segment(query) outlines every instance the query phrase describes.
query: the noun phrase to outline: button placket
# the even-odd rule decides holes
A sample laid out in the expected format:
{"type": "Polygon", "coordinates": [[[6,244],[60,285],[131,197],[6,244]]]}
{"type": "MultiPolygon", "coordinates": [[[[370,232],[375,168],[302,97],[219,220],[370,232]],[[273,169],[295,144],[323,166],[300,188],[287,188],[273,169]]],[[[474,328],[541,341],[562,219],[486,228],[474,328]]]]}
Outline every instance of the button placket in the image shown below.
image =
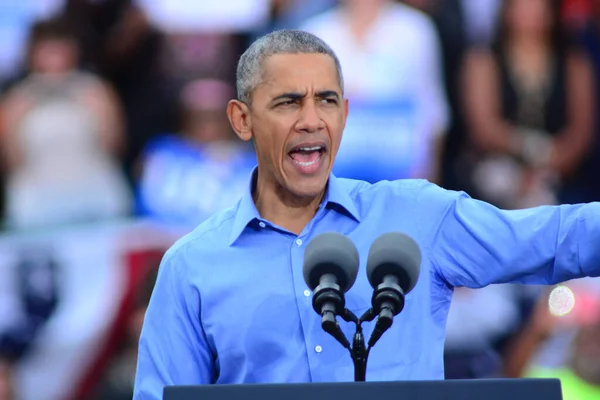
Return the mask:
{"type": "MultiPolygon", "coordinates": [[[[291,258],[295,292],[302,330],[304,334],[308,365],[311,375],[319,365],[317,360],[321,356],[315,349],[319,342],[316,342],[314,335],[315,330],[320,327],[320,319],[313,309],[312,304],[312,293],[306,285],[303,274],[303,254],[305,249],[301,246],[305,241],[299,237],[294,237],[291,242],[290,253],[291,258]]],[[[320,348],[322,352],[322,343],[320,348]]]]}

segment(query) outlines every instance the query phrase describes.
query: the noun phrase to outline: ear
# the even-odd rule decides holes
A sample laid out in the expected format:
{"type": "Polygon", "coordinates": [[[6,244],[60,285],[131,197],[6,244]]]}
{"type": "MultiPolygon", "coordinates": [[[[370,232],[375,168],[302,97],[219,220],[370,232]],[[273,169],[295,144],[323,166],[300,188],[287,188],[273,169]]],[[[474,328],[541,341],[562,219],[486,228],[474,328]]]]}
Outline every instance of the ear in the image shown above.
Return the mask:
{"type": "Polygon", "coordinates": [[[345,99],[343,100],[344,104],[344,112],[343,127],[345,127],[349,110],[349,100],[347,99],[345,99]]]}
{"type": "Polygon", "coordinates": [[[349,107],[349,101],[348,99],[344,99],[344,118],[346,119],[348,115],[349,107]]]}
{"type": "Polygon", "coordinates": [[[252,135],[250,111],[249,107],[244,103],[238,100],[232,100],[228,102],[227,111],[227,115],[233,129],[239,138],[244,141],[248,141],[252,139],[252,135]]]}

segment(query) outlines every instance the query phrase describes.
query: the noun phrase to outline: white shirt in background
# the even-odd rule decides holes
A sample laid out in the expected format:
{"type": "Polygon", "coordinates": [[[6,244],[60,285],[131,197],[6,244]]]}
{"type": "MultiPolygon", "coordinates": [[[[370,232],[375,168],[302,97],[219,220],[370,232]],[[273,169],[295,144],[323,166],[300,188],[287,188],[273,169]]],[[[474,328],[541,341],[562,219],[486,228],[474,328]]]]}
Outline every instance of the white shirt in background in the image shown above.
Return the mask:
{"type": "Polygon", "coordinates": [[[370,28],[362,44],[357,42],[346,21],[343,9],[339,7],[308,20],[302,29],[317,35],[330,45],[340,59],[345,83],[345,95],[350,99],[350,112],[334,172],[339,175],[372,181],[413,177],[424,177],[431,163],[432,147],[436,136],[444,133],[449,123],[449,112],[444,91],[441,67],[441,51],[438,37],[433,24],[426,15],[408,6],[389,2],[381,11],[380,15],[370,28]]]}

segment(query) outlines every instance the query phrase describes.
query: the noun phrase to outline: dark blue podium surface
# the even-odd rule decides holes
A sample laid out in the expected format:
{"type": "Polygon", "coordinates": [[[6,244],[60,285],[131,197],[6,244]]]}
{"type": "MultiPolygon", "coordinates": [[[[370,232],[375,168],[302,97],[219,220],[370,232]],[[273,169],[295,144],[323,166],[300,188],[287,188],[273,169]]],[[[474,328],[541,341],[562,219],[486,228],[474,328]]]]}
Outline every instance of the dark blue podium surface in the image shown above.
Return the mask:
{"type": "Polygon", "coordinates": [[[478,380],[418,381],[378,382],[320,383],[298,384],[250,384],[228,385],[176,386],[164,388],[164,400],[225,400],[254,399],[277,400],[363,400],[367,399],[388,400],[410,400],[414,399],[423,400],[556,400],[562,400],[560,380],[556,379],[484,379],[478,380]]]}

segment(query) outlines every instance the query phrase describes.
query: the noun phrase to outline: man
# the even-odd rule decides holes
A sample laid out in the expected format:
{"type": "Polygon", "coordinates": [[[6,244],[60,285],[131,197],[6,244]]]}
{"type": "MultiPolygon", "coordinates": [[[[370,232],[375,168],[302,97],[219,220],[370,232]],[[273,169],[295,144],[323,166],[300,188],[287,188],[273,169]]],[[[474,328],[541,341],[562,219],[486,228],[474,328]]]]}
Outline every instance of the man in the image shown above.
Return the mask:
{"type": "MultiPolygon", "coordinates": [[[[491,283],[510,282],[551,284],[583,276],[600,276],[600,253],[595,246],[600,238],[600,204],[540,208],[518,211],[502,211],[457,192],[447,191],[423,180],[385,181],[375,184],[337,178],[330,174],[348,114],[348,102],[344,100],[341,67],[335,54],[323,41],[306,32],[282,30],[259,38],[240,58],[237,76],[238,99],[230,101],[227,112],[234,130],[243,141],[254,141],[258,162],[245,197],[234,207],[215,215],[176,243],[164,256],[141,334],[135,392],[135,399],[160,399],[164,385],[259,382],[351,381],[354,369],[347,351],[320,328],[320,318],[311,307],[311,294],[303,281],[302,266],[305,247],[316,235],[332,230],[346,235],[355,243],[361,256],[361,269],[354,287],[346,294],[346,306],[357,315],[369,308],[372,290],[366,278],[365,263],[371,242],[383,232],[401,231],[415,238],[423,253],[420,278],[414,290],[407,296],[404,310],[370,353],[367,380],[392,380],[443,379],[444,326],[454,287],[482,287],[491,283]]],[[[347,336],[351,333],[351,324],[341,324],[347,336]]],[[[369,337],[374,324],[366,324],[365,335],[369,337]]]]}

